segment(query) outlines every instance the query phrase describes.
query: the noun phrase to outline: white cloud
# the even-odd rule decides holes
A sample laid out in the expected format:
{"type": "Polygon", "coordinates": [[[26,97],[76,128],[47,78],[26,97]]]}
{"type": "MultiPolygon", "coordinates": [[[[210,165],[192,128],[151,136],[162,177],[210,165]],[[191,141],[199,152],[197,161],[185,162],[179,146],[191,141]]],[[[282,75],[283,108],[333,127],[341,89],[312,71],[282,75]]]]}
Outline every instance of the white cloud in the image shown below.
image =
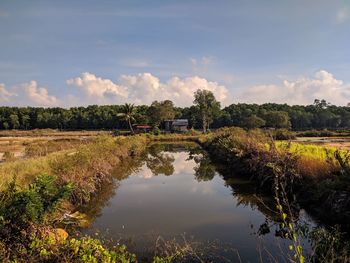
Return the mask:
{"type": "Polygon", "coordinates": [[[321,70],[316,72],[313,78],[302,77],[293,81],[284,80],[281,85],[259,85],[251,87],[238,93],[235,97],[239,102],[258,103],[265,103],[269,102],[282,103],[305,105],[313,103],[314,99],[324,99],[334,104],[341,105],[346,105],[350,100],[350,84],[344,84],[343,81],[337,79],[330,73],[324,70],[321,70]]]}
{"type": "Polygon", "coordinates": [[[72,79],[67,80],[67,84],[76,86],[82,89],[88,97],[93,99],[97,102],[103,102],[104,99],[116,96],[116,97],[127,98],[128,94],[127,90],[125,88],[114,83],[108,79],[104,79],[97,77],[93,74],[86,72],[79,77],[72,79]]]}
{"type": "Polygon", "coordinates": [[[17,95],[17,94],[14,93],[7,90],[5,86],[5,84],[1,83],[0,84],[0,102],[8,102],[10,98],[17,95]]]}
{"type": "Polygon", "coordinates": [[[314,99],[325,99],[333,104],[340,105],[347,105],[350,101],[350,84],[338,79],[329,72],[324,70],[320,70],[311,77],[307,77],[303,76],[292,80],[282,80],[280,84],[263,84],[237,90],[231,95],[229,91],[225,86],[198,76],[194,76],[182,78],[175,75],[164,82],[150,73],[142,73],[135,75],[122,75],[119,80],[115,82],[109,79],[104,79],[91,73],[84,73],[79,77],[73,78],[67,81],[68,85],[76,87],[77,92],[69,92],[61,95],[60,99],[49,93],[49,89],[39,86],[37,82],[33,80],[27,83],[9,88],[0,83],[0,101],[3,105],[16,106],[30,105],[33,106],[71,106],[95,104],[122,104],[128,102],[134,103],[138,105],[143,104],[149,105],[155,100],[163,100],[170,99],[178,106],[189,106],[193,104],[193,94],[198,89],[204,89],[212,91],[217,99],[224,106],[233,103],[232,97],[235,102],[258,103],[269,103],[267,102],[307,105],[313,103],[314,99]]]}
{"type": "Polygon", "coordinates": [[[36,107],[37,106],[46,106],[44,107],[52,106],[56,106],[59,104],[59,100],[54,96],[49,95],[47,88],[39,87],[36,81],[33,80],[28,83],[22,84],[25,94],[30,104],[34,103],[36,107]]]}
{"type": "Polygon", "coordinates": [[[131,102],[137,104],[149,104],[156,100],[162,100],[169,99],[179,106],[187,106],[192,105],[194,92],[198,89],[206,89],[212,91],[218,100],[225,104],[228,102],[229,97],[229,93],[225,86],[220,85],[216,82],[212,82],[197,76],[182,78],[174,76],[164,83],[161,82],[159,78],[149,73],[142,73],[135,75],[122,75],[118,84],[108,79],[104,79],[97,77],[93,74],[89,73],[83,73],[81,77],[74,78],[67,81],[67,85],[72,85],[80,88],[87,97],[84,100],[88,99],[90,103],[120,103],[131,102]]]}
{"type": "Polygon", "coordinates": [[[347,7],[343,7],[345,8],[342,8],[337,11],[336,18],[337,23],[343,23],[348,20],[350,16],[349,11],[347,7]]]}

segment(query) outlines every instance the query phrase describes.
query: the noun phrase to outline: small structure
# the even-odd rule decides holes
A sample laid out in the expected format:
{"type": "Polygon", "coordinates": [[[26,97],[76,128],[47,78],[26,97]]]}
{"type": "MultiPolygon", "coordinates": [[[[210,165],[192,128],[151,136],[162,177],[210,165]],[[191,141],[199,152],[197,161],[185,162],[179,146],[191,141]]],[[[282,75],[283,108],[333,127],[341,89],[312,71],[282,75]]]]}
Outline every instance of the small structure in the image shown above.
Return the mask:
{"type": "Polygon", "coordinates": [[[166,131],[175,132],[186,132],[188,129],[188,120],[186,119],[176,119],[172,120],[165,120],[164,123],[164,127],[166,131]]]}
{"type": "Polygon", "coordinates": [[[134,125],[134,131],[137,133],[147,133],[151,131],[152,130],[152,126],[148,125],[143,125],[144,124],[140,125],[134,125]]]}

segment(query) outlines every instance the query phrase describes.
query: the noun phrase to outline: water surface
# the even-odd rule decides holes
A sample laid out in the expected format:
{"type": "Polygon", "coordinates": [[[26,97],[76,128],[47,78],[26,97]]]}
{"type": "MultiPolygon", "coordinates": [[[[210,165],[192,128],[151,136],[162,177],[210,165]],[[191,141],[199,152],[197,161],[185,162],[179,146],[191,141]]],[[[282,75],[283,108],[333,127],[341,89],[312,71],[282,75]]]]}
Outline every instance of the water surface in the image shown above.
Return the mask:
{"type": "MultiPolygon", "coordinates": [[[[288,253],[286,248],[289,242],[278,237],[278,224],[279,217],[273,211],[272,200],[255,194],[255,188],[249,181],[237,178],[225,180],[223,174],[235,171],[227,171],[212,163],[208,156],[198,146],[190,144],[156,144],[151,146],[147,153],[140,158],[135,159],[121,169],[115,171],[115,184],[106,188],[86,210],[89,215],[94,218],[90,228],[84,232],[92,234],[97,231],[105,237],[126,242],[132,251],[142,255],[152,252],[156,245],[166,240],[176,239],[178,243],[188,242],[208,250],[219,263],[224,257],[234,262],[238,261],[240,257],[243,262],[258,262],[260,255],[267,258],[269,253],[278,259],[283,254],[288,253]]],[[[299,211],[301,220],[311,221],[304,211],[299,211]]]]}

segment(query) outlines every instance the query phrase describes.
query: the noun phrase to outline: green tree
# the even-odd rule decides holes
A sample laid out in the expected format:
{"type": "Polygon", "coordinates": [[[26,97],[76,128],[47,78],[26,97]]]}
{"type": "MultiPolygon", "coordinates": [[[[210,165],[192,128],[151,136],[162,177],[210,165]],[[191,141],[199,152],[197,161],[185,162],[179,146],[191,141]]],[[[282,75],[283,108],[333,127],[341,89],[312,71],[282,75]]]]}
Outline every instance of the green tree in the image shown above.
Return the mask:
{"type": "Polygon", "coordinates": [[[19,118],[17,114],[12,114],[9,116],[10,122],[11,124],[13,129],[14,129],[18,128],[20,124],[19,122],[19,118]]]}
{"type": "Polygon", "coordinates": [[[132,104],[126,103],[122,108],[122,112],[118,113],[117,116],[128,123],[130,131],[133,133],[135,133],[134,132],[131,121],[132,121],[135,119],[134,117],[136,109],[135,108],[134,104],[132,104]]]}
{"type": "Polygon", "coordinates": [[[169,119],[174,119],[175,115],[175,111],[173,102],[170,100],[167,100],[163,101],[154,101],[149,108],[148,112],[152,123],[155,126],[159,126],[162,121],[169,119]]]}
{"type": "Polygon", "coordinates": [[[24,129],[28,129],[30,124],[30,116],[26,114],[24,115],[22,115],[21,122],[22,120],[22,125],[24,129]]]}
{"type": "Polygon", "coordinates": [[[210,124],[213,122],[213,118],[219,114],[220,110],[220,102],[218,102],[215,98],[214,94],[210,91],[206,90],[202,90],[198,89],[194,94],[194,103],[197,107],[199,111],[201,122],[202,120],[202,128],[204,133],[206,133],[209,128],[210,124]]]}
{"type": "Polygon", "coordinates": [[[271,112],[267,112],[265,116],[266,125],[267,127],[278,128],[285,128],[289,129],[291,126],[288,113],[283,111],[269,111],[271,112]]]}
{"type": "Polygon", "coordinates": [[[265,120],[261,118],[256,116],[257,115],[252,115],[248,117],[246,117],[243,121],[243,126],[249,129],[259,128],[265,125],[266,124],[265,120]]]}
{"type": "Polygon", "coordinates": [[[10,128],[10,124],[9,126],[8,122],[3,122],[3,126],[5,130],[6,130],[10,128]]]}

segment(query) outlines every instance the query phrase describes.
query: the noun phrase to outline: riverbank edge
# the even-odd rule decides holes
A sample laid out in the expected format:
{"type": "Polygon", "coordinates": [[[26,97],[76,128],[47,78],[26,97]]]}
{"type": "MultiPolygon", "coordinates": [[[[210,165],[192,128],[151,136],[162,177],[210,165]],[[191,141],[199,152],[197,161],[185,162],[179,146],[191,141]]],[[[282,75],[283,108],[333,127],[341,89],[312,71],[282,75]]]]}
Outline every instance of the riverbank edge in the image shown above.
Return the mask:
{"type": "MultiPolygon", "coordinates": [[[[347,225],[350,220],[350,192],[333,188],[326,188],[327,184],[332,184],[332,180],[328,178],[339,176],[335,174],[328,174],[330,175],[318,182],[314,181],[302,176],[299,178],[291,182],[296,199],[299,204],[308,211],[310,215],[323,222],[330,225],[335,225],[340,224],[347,225]]],[[[261,176],[254,176],[254,169],[246,162],[253,161],[244,154],[241,156],[233,149],[223,147],[213,144],[213,139],[210,135],[199,137],[196,141],[203,149],[207,151],[209,155],[214,161],[228,166],[228,168],[234,170],[234,176],[239,176],[255,183],[258,190],[269,194],[274,194],[274,181],[270,174],[266,173],[261,176]],[[266,180],[266,177],[271,177],[270,179],[266,180]]],[[[272,164],[267,162],[260,163],[260,165],[267,167],[272,164]]],[[[271,172],[271,169],[261,169],[259,172],[266,170],[271,172]]],[[[348,232],[350,226],[347,226],[344,230],[348,232]]],[[[230,178],[230,175],[225,175],[229,178],[230,178]]]]}

